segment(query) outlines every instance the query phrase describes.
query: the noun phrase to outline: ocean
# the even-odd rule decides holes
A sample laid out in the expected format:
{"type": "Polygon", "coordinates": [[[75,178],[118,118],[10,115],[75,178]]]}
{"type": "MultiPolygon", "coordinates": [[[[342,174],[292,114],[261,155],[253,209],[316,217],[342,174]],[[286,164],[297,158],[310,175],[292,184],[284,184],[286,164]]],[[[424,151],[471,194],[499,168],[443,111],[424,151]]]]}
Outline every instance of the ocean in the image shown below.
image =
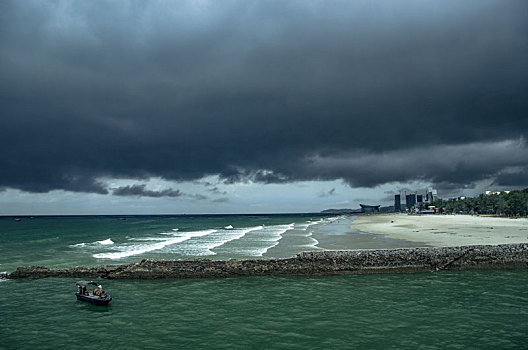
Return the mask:
{"type": "Polygon", "coordinates": [[[319,242],[314,236],[331,224],[339,227],[352,219],[341,216],[328,216],[313,214],[299,214],[295,215],[212,215],[138,216],[47,216],[16,218],[10,217],[0,217],[0,271],[10,271],[19,266],[38,265],[53,267],[92,266],[104,264],[116,264],[136,262],[146,258],[153,259],[194,259],[198,258],[219,259],[257,259],[289,257],[302,251],[323,249],[318,246],[319,242]]]}
{"type": "MultiPolygon", "coordinates": [[[[109,349],[393,349],[525,349],[528,330],[528,270],[507,270],[503,271],[449,271],[420,274],[355,275],[308,277],[257,277],[144,281],[140,280],[98,280],[114,299],[107,308],[76,301],[75,279],[61,278],[0,280],[0,349],[83,349],[94,347],[109,349]]],[[[353,217],[298,214],[290,215],[110,216],[47,217],[0,218],[0,271],[12,272],[17,266],[39,265],[55,267],[89,266],[135,262],[145,259],[263,259],[288,257],[305,250],[406,247],[420,245],[351,230],[350,223],[353,217]]]]}

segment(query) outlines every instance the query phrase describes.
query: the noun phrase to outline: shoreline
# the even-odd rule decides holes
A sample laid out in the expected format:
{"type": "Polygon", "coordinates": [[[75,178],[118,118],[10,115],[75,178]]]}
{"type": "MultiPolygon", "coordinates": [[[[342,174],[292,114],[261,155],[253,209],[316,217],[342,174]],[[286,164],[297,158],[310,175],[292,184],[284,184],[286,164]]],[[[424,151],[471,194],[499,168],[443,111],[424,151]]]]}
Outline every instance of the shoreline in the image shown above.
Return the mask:
{"type": "Polygon", "coordinates": [[[355,215],[345,217],[337,221],[319,228],[314,232],[313,236],[318,242],[317,247],[323,250],[346,250],[369,249],[386,249],[407,248],[430,247],[432,246],[421,241],[413,241],[396,237],[391,237],[374,233],[366,232],[363,230],[359,230],[354,227],[354,222],[356,222],[360,216],[355,215]]]}
{"type": "Polygon", "coordinates": [[[448,247],[479,244],[492,245],[521,243],[528,242],[528,218],[510,218],[463,215],[412,215],[396,213],[385,214],[361,215],[351,223],[350,228],[395,239],[401,239],[413,242],[420,242],[427,246],[438,247],[448,247]]]}
{"type": "Polygon", "coordinates": [[[452,247],[409,248],[366,250],[321,251],[303,252],[291,258],[262,260],[211,260],[207,259],[187,260],[143,260],[139,263],[100,266],[88,268],[80,266],[67,269],[52,269],[41,266],[19,267],[14,272],[0,277],[10,279],[56,277],[79,278],[138,279],[222,278],[244,276],[308,276],[348,274],[413,273],[446,270],[503,269],[528,269],[528,243],[521,244],[483,245],[452,247]]]}

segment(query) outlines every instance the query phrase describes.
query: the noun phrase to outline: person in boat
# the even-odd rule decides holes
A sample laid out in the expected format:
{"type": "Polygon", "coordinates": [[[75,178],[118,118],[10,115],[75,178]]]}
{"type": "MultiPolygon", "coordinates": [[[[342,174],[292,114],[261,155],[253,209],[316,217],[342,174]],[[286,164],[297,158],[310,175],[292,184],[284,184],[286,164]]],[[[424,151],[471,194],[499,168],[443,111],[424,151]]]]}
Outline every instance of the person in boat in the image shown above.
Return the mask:
{"type": "Polygon", "coordinates": [[[88,281],[79,281],[76,286],[82,286],[76,294],[78,300],[87,302],[98,305],[107,305],[113,298],[105,292],[102,288],[102,286],[92,281],[86,282],[88,281]],[[92,286],[96,288],[91,288],[87,290],[86,286],[92,286]]]}
{"type": "Polygon", "coordinates": [[[98,289],[95,294],[96,295],[102,298],[105,298],[106,296],[106,294],[102,288],[102,285],[98,285],[98,289]]]}
{"type": "Polygon", "coordinates": [[[85,286],[78,285],[78,293],[82,295],[88,296],[89,295],[88,291],[87,291],[85,286]]]}

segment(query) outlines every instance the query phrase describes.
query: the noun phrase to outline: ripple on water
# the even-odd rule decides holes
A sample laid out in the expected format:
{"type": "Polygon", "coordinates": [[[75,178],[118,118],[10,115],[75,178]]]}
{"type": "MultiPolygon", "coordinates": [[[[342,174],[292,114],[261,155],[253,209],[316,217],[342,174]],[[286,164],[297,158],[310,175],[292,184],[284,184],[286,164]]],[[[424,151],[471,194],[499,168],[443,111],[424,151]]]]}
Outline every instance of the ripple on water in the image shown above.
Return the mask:
{"type": "Polygon", "coordinates": [[[103,281],[103,286],[115,297],[109,307],[99,307],[76,301],[74,296],[75,280],[55,278],[13,281],[0,284],[0,304],[3,308],[0,332],[3,336],[0,343],[5,349],[15,349],[17,344],[23,344],[28,348],[39,348],[45,343],[52,347],[80,349],[89,343],[103,348],[129,349],[132,343],[135,348],[172,349],[176,343],[181,348],[223,348],[236,349],[259,348],[295,349],[320,348],[425,348],[436,349],[451,348],[514,348],[523,346],[528,329],[527,270],[512,271],[484,271],[448,272],[408,275],[375,275],[308,277],[265,277],[147,281],[117,280],[103,281]]]}

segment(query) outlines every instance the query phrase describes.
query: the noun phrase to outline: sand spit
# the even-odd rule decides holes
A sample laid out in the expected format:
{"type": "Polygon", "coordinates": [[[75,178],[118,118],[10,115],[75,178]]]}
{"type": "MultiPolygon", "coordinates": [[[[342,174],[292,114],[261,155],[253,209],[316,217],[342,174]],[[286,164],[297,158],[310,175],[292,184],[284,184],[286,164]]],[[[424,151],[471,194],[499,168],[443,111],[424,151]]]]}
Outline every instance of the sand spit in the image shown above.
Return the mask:
{"type": "Polygon", "coordinates": [[[439,247],[446,247],[481,244],[492,245],[528,242],[528,219],[524,218],[513,219],[509,218],[463,215],[418,215],[396,214],[361,215],[352,223],[351,228],[365,232],[379,234],[392,238],[425,243],[430,246],[439,247]]]}
{"type": "Polygon", "coordinates": [[[144,260],[138,263],[115,266],[83,267],[76,267],[68,269],[51,269],[39,266],[21,267],[5,277],[11,279],[53,277],[84,278],[133,279],[194,278],[204,278],[271,275],[282,276],[303,275],[307,276],[320,275],[388,273],[409,273],[445,270],[492,269],[528,268],[528,243],[492,246],[482,245],[457,247],[388,249],[371,250],[325,251],[303,252],[294,257],[285,259],[253,260],[236,260],[218,261],[205,259],[195,260],[144,260]]]}

